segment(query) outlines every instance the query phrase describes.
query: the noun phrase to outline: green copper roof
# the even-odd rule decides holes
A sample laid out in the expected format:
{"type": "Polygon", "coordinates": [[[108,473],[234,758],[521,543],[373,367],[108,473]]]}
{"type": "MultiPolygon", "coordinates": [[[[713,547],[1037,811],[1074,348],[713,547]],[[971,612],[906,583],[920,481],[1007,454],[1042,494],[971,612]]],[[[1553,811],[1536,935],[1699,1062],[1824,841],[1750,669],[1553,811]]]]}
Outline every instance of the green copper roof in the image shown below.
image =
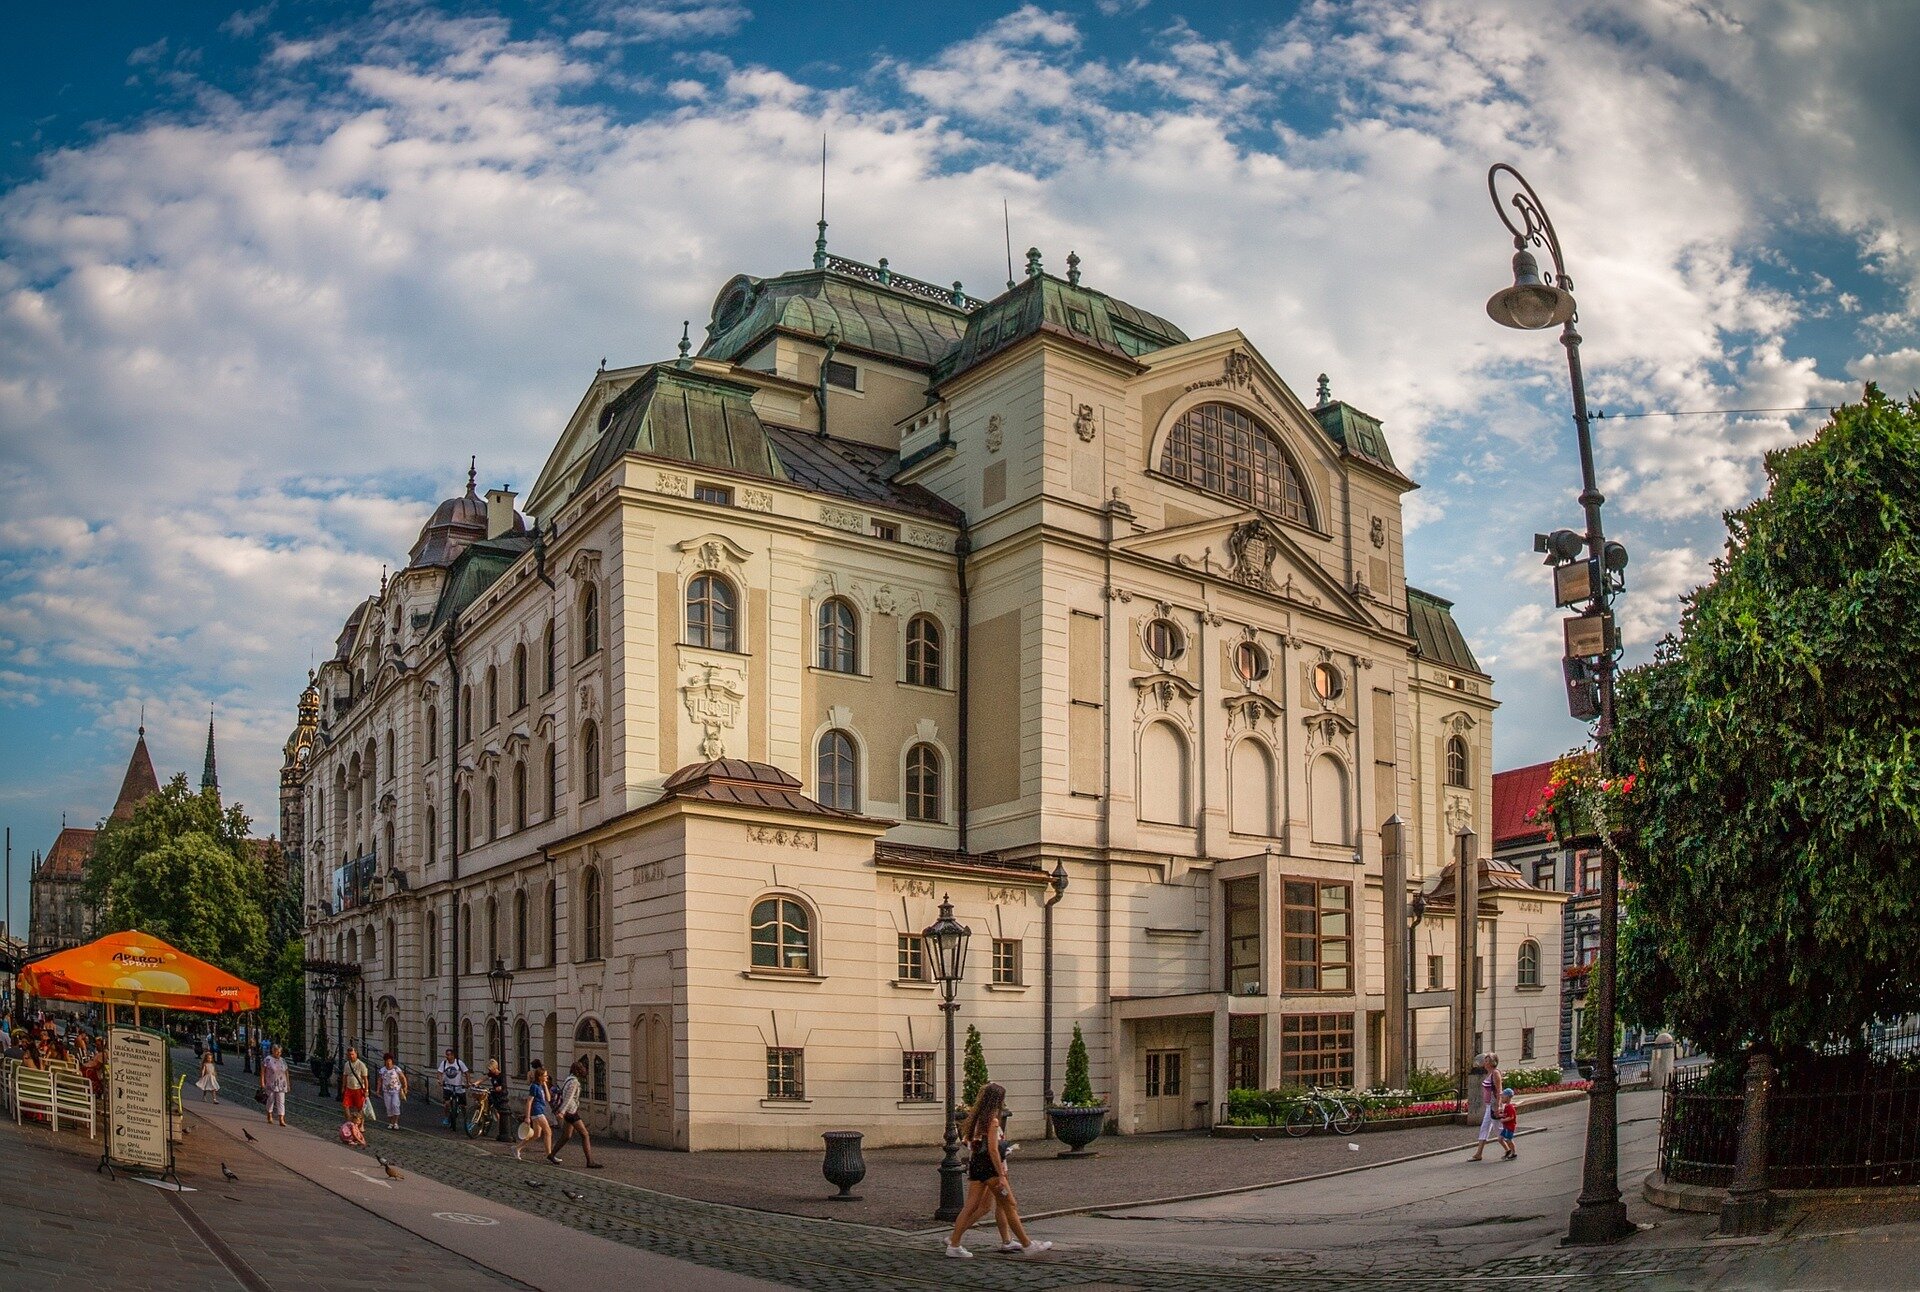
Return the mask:
{"type": "Polygon", "coordinates": [[[1350,453],[1397,474],[1401,474],[1393,462],[1381,422],[1340,400],[1323,403],[1311,411],[1328,435],[1350,453]]]}
{"type": "Polygon", "coordinates": [[[945,289],[830,256],[825,269],[800,271],[765,280],[739,274],[717,296],[700,357],[736,362],[778,329],[821,339],[836,333],[839,345],[895,359],[914,367],[927,368],[959,339],[973,303],[955,289],[945,289]]]}
{"type": "Polygon", "coordinates": [[[1421,657],[1458,670],[1484,674],[1451,614],[1452,602],[1407,585],[1409,632],[1416,642],[1416,649],[1421,657]]]}
{"type": "Polygon", "coordinates": [[[524,533],[502,535],[496,539],[476,541],[466,546],[454,561],[435,608],[431,630],[436,630],[470,606],[533,545],[533,536],[524,533]]]}
{"type": "Polygon", "coordinates": [[[671,364],[655,364],[609,406],[606,422],[575,491],[596,480],[630,451],[738,473],[780,480],[788,478],[752,405],[753,387],[671,364]]]}
{"type": "Polygon", "coordinates": [[[1044,331],[1121,358],[1132,358],[1190,340],[1185,333],[1168,321],[1105,294],[1040,272],[1037,253],[1029,252],[1028,278],[981,308],[967,319],[964,337],[935,366],[932,379],[936,386],[1022,339],[1044,331]]]}

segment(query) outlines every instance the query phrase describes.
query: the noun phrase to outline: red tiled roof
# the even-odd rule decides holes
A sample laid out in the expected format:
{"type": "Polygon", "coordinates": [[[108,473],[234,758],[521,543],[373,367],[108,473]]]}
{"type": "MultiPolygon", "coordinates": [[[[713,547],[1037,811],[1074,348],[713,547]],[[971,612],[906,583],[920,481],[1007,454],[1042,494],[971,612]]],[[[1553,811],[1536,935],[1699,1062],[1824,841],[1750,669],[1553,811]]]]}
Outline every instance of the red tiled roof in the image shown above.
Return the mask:
{"type": "Polygon", "coordinates": [[[91,857],[97,830],[88,828],[64,827],[41,863],[39,874],[52,878],[78,878],[82,876],[91,857]]]}
{"type": "Polygon", "coordinates": [[[1545,825],[1527,820],[1528,815],[1539,805],[1554,763],[1550,761],[1495,773],[1492,798],[1493,842],[1495,848],[1544,841],[1548,835],[1545,825]]]}

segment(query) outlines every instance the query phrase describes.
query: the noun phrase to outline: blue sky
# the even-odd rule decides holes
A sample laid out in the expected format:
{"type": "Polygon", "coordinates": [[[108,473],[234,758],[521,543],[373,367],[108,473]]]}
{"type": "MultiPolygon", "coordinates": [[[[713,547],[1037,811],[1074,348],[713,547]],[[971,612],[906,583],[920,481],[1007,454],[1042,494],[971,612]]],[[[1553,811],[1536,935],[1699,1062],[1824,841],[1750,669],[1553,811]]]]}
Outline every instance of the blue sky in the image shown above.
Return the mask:
{"type": "Polygon", "coordinates": [[[1337,394],[1384,419],[1398,458],[1425,487],[1410,497],[1410,577],[1449,598],[1502,698],[1495,749],[1503,767],[1551,756],[1581,738],[1561,708],[1556,624],[1530,535],[1578,517],[1564,366],[1553,338],[1501,332],[1481,312],[1510,252],[1483,190],[1490,162],[1515,161],[1543,192],[1568,247],[1586,342],[1610,526],[1634,551],[1624,620],[1632,658],[1643,658],[1721,543],[1720,514],[1762,487],[1761,454],[1815,430],[1819,414],[1626,417],[1634,412],[1827,406],[1875,378],[1898,393],[1919,385],[1920,91],[1903,59],[1920,39],[1920,12],[1906,6],[1658,0],[1361,0],[1345,4],[775,5],[742,0],[610,0],[566,5],[14,6],[0,66],[0,724],[0,821],[14,827],[17,921],[24,922],[25,855],[109,808],[143,703],[160,772],[197,771],[209,705],[220,713],[223,785],[271,828],[279,752],[307,666],[478,454],[484,481],[527,487],[595,364],[660,358],[732,273],[792,269],[810,254],[819,132],[833,135],[831,241],[840,253],[985,291],[1004,277],[999,204],[1010,203],[1017,246],[1082,255],[1088,281],[1201,333],[1238,325],[1301,393],[1326,371],[1337,394]]]}

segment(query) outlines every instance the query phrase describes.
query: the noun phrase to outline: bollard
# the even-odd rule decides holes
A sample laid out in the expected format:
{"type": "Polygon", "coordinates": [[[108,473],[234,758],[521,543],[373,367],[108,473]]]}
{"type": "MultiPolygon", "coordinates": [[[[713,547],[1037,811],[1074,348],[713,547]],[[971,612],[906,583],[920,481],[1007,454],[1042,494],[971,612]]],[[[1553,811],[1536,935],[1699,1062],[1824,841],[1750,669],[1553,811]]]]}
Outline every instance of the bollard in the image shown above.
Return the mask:
{"type": "Polygon", "coordinates": [[[866,1171],[862,1150],[863,1133],[853,1131],[833,1131],[823,1133],[826,1149],[822,1173],[828,1181],[839,1189],[839,1193],[829,1197],[831,1201],[859,1201],[859,1196],[849,1191],[864,1178],[866,1171]]]}
{"type": "Polygon", "coordinates": [[[1649,1085],[1656,1090],[1664,1090],[1674,1070],[1675,1054],[1675,1040],[1669,1031],[1661,1030],[1650,1045],[1649,1085]]]}

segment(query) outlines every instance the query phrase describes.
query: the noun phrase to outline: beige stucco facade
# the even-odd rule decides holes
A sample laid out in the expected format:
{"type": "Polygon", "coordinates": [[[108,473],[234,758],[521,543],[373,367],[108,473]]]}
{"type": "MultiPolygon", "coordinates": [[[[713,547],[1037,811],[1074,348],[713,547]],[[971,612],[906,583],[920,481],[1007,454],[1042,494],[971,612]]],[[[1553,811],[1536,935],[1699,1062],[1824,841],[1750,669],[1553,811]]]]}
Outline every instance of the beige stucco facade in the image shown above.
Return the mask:
{"type": "MultiPolygon", "coordinates": [[[[817,1147],[822,1129],[861,1128],[871,1144],[937,1140],[944,1066],[938,991],[906,962],[944,894],[974,932],[958,1018],[977,1026],[1024,1133],[1038,1133],[1043,1094],[1044,904],[1056,866],[1069,882],[1053,913],[1054,1088],[1076,1023],[1093,1053],[1093,1083],[1121,1132],[1206,1125],[1233,1081],[1381,1080],[1386,938],[1405,936],[1407,899],[1438,876],[1459,826],[1486,832],[1494,697],[1463,643],[1446,659],[1421,649],[1446,605],[1406,589],[1400,497],[1412,487],[1379,443],[1362,452],[1326,429],[1345,405],[1305,406],[1245,336],[1134,335],[1121,303],[1042,274],[984,306],[839,261],[722,296],[703,358],[597,374],[528,496],[530,531],[503,497],[441,508],[460,553],[440,562],[425,530],[414,561],[360,608],[319,677],[323,716],[304,784],[310,956],[359,964],[364,984],[347,1030],[420,1066],[445,1044],[489,1050],[486,971],[497,957],[515,972],[505,1057],[589,1060],[588,1118],[611,1133],[682,1148],[817,1147]],[[1240,496],[1246,473],[1202,478],[1196,427],[1227,424],[1293,492],[1240,496]],[[833,351],[786,314],[738,342],[781,283],[842,309],[833,351]],[[905,311],[965,362],[853,332],[851,310],[905,311]],[[1383,894],[1380,825],[1396,813],[1409,823],[1408,891],[1383,894]],[[1008,344],[1021,292],[1057,294],[1065,326],[1028,328],[1008,344]],[[755,764],[674,786],[675,772],[719,760],[755,764]],[[707,595],[729,597],[728,633],[714,630],[707,595]],[[1108,309],[1121,344],[1075,311],[1108,309]],[[687,409],[684,447],[661,438],[687,409]]],[[[1525,1011],[1497,972],[1479,1007],[1497,1036],[1525,1011]]],[[[1557,997],[1558,909],[1541,914],[1545,968],[1557,997]]],[[[1532,922],[1524,902],[1502,910],[1497,940],[1532,922]]]]}

